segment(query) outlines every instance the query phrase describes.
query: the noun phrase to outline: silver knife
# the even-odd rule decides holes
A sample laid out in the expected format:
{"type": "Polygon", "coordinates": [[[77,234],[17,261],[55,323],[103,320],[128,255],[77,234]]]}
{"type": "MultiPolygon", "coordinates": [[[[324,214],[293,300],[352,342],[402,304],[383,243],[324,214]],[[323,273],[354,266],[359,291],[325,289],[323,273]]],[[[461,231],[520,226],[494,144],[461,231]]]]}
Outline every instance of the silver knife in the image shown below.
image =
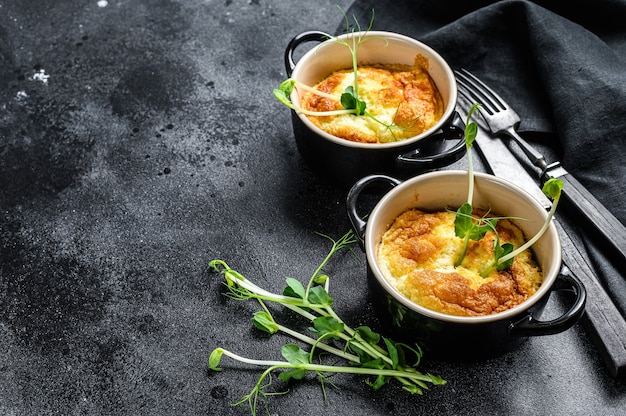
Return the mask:
{"type": "Polygon", "coordinates": [[[514,140],[525,155],[525,160],[531,161],[533,165],[541,169],[540,179],[543,183],[552,177],[559,178],[564,184],[561,195],[562,204],[569,209],[575,209],[580,216],[587,219],[585,225],[592,230],[591,236],[603,236],[601,243],[615,255],[621,257],[621,262],[626,261],[626,227],[571,174],[558,162],[549,165],[541,154],[516,133],[516,124],[520,121],[519,117],[506,103],[499,95],[466,69],[455,71],[460,86],[459,91],[462,99],[466,98],[473,102],[477,101],[482,103],[483,107],[482,115],[489,127],[486,131],[491,131],[495,134],[505,134],[514,140]],[[485,114],[501,115],[492,119],[485,114]]]}
{"type": "MultiPolygon", "coordinates": [[[[588,333],[600,351],[606,365],[614,377],[621,377],[626,371],[626,321],[600,283],[595,273],[572,239],[565,231],[560,223],[554,218],[553,220],[559,233],[563,251],[563,262],[583,283],[588,293],[586,307],[582,322],[588,333]]],[[[517,158],[500,139],[487,134],[483,128],[479,128],[476,140],[474,144],[488,167],[494,175],[501,177],[519,186],[528,192],[540,202],[548,210],[552,203],[543,193],[535,180],[517,158]]]]}

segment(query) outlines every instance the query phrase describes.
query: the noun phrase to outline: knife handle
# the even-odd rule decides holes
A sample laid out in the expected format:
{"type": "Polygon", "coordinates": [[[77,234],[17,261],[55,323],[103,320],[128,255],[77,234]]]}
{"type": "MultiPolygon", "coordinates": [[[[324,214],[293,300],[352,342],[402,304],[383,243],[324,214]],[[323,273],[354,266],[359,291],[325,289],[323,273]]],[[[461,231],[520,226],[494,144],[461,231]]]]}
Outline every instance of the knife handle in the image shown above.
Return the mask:
{"type": "Polygon", "coordinates": [[[622,258],[622,260],[626,260],[626,227],[599,201],[572,175],[563,168],[557,161],[547,167],[542,175],[542,181],[544,182],[553,177],[560,179],[564,185],[562,194],[566,199],[569,204],[577,209],[581,215],[585,216],[593,227],[602,234],[603,239],[611,244],[615,250],[622,258]]]}
{"type": "Polygon", "coordinates": [[[602,286],[594,272],[576,245],[569,236],[559,221],[555,217],[553,221],[561,237],[563,260],[573,274],[581,280],[587,292],[587,301],[582,322],[600,353],[611,374],[617,378],[621,378],[626,372],[626,321],[611,299],[609,295],[602,286]]]}

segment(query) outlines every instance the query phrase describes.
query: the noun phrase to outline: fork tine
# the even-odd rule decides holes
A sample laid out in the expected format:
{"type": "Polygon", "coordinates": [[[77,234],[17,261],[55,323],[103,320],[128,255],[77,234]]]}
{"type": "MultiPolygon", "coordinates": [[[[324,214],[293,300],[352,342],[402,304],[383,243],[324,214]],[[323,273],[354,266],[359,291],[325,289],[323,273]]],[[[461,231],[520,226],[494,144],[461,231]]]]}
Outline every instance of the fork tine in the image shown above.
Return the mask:
{"type": "MultiPolygon", "coordinates": [[[[459,103],[462,109],[468,111],[472,104],[478,101],[467,92],[466,88],[459,88],[458,90],[460,98],[459,103]]],[[[493,131],[489,123],[486,123],[484,117],[485,115],[483,111],[479,112],[480,117],[475,119],[482,128],[486,130],[493,131]]],[[[486,112],[488,110],[485,106],[486,112]]]]}
{"type": "Polygon", "coordinates": [[[477,90],[473,88],[465,81],[459,77],[457,77],[458,91],[460,96],[464,99],[470,104],[477,102],[481,104],[483,116],[485,112],[490,116],[494,115],[498,111],[494,108],[494,104],[490,102],[490,100],[477,90]]]}
{"type": "Polygon", "coordinates": [[[532,163],[536,166],[544,169],[547,165],[543,156],[517,134],[516,129],[520,122],[520,118],[518,114],[506,104],[502,98],[490,88],[467,70],[461,69],[462,72],[455,71],[457,81],[459,86],[458,90],[462,98],[471,97],[482,104],[482,111],[480,112],[489,129],[493,134],[505,134],[515,140],[532,163]]]}
{"type": "Polygon", "coordinates": [[[495,112],[508,109],[502,98],[494,91],[471,73],[462,67],[460,71],[455,71],[459,84],[469,92],[474,94],[476,99],[485,106],[492,105],[492,111],[495,112]]]}
{"type": "Polygon", "coordinates": [[[458,92],[462,99],[467,102],[468,106],[469,107],[472,103],[476,101],[476,100],[467,90],[465,86],[464,88],[460,88],[459,87],[458,92]]]}
{"type": "Polygon", "coordinates": [[[505,110],[507,106],[504,100],[492,89],[478,78],[470,72],[464,68],[461,68],[462,73],[470,79],[476,85],[489,92],[494,100],[505,110]]]}
{"type": "Polygon", "coordinates": [[[469,84],[468,80],[462,77],[462,75],[457,72],[457,77],[458,91],[462,97],[468,100],[470,104],[476,102],[480,103],[484,112],[488,113],[488,115],[494,115],[498,111],[493,102],[479,90],[473,86],[469,84]]]}

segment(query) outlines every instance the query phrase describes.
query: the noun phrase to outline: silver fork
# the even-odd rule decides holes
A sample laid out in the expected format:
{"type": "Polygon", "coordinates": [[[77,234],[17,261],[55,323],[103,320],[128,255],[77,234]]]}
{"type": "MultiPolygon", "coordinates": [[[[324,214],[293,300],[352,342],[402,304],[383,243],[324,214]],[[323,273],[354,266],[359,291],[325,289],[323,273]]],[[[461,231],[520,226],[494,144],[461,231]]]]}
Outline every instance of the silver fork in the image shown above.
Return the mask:
{"type": "Polygon", "coordinates": [[[543,183],[551,178],[558,178],[564,183],[562,194],[572,207],[576,209],[579,215],[586,217],[593,231],[600,233],[609,247],[613,249],[612,254],[621,257],[617,264],[626,265],[626,227],[571,174],[557,161],[548,165],[543,156],[517,134],[516,129],[520,121],[519,117],[505,102],[502,98],[467,70],[461,69],[461,71],[455,71],[460,94],[470,102],[477,102],[482,104],[480,113],[493,135],[506,134],[517,142],[525,154],[535,166],[541,168],[541,182],[543,183]]]}
{"type": "Polygon", "coordinates": [[[459,93],[465,97],[469,102],[476,102],[481,104],[481,108],[480,115],[485,119],[486,123],[492,134],[497,135],[504,134],[512,138],[516,142],[534,166],[539,167],[543,171],[548,165],[543,155],[535,149],[518,134],[516,130],[520,122],[520,117],[499,95],[467,70],[462,69],[459,71],[455,71],[459,88],[459,93]]]}

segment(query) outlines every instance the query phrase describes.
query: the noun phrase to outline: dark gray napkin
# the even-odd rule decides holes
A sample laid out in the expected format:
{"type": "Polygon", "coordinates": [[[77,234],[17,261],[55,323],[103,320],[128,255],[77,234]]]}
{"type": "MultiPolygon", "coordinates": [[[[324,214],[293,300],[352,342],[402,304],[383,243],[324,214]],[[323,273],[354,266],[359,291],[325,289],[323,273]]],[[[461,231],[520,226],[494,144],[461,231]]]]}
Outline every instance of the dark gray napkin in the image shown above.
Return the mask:
{"type": "MultiPolygon", "coordinates": [[[[626,225],[626,169],[624,161],[626,154],[626,26],[622,20],[626,15],[626,1],[614,0],[556,2],[511,0],[495,2],[487,1],[410,1],[378,2],[357,0],[348,11],[348,15],[357,17],[360,22],[368,22],[373,8],[375,12],[374,29],[399,32],[423,41],[438,51],[454,69],[467,68],[497,90],[521,116],[520,132],[530,141],[555,157],[626,225]]],[[[586,235],[588,252],[600,277],[622,314],[626,317],[626,267],[608,254],[601,243],[586,235]]],[[[573,224],[577,223],[575,218],[568,218],[573,224]]]]}

